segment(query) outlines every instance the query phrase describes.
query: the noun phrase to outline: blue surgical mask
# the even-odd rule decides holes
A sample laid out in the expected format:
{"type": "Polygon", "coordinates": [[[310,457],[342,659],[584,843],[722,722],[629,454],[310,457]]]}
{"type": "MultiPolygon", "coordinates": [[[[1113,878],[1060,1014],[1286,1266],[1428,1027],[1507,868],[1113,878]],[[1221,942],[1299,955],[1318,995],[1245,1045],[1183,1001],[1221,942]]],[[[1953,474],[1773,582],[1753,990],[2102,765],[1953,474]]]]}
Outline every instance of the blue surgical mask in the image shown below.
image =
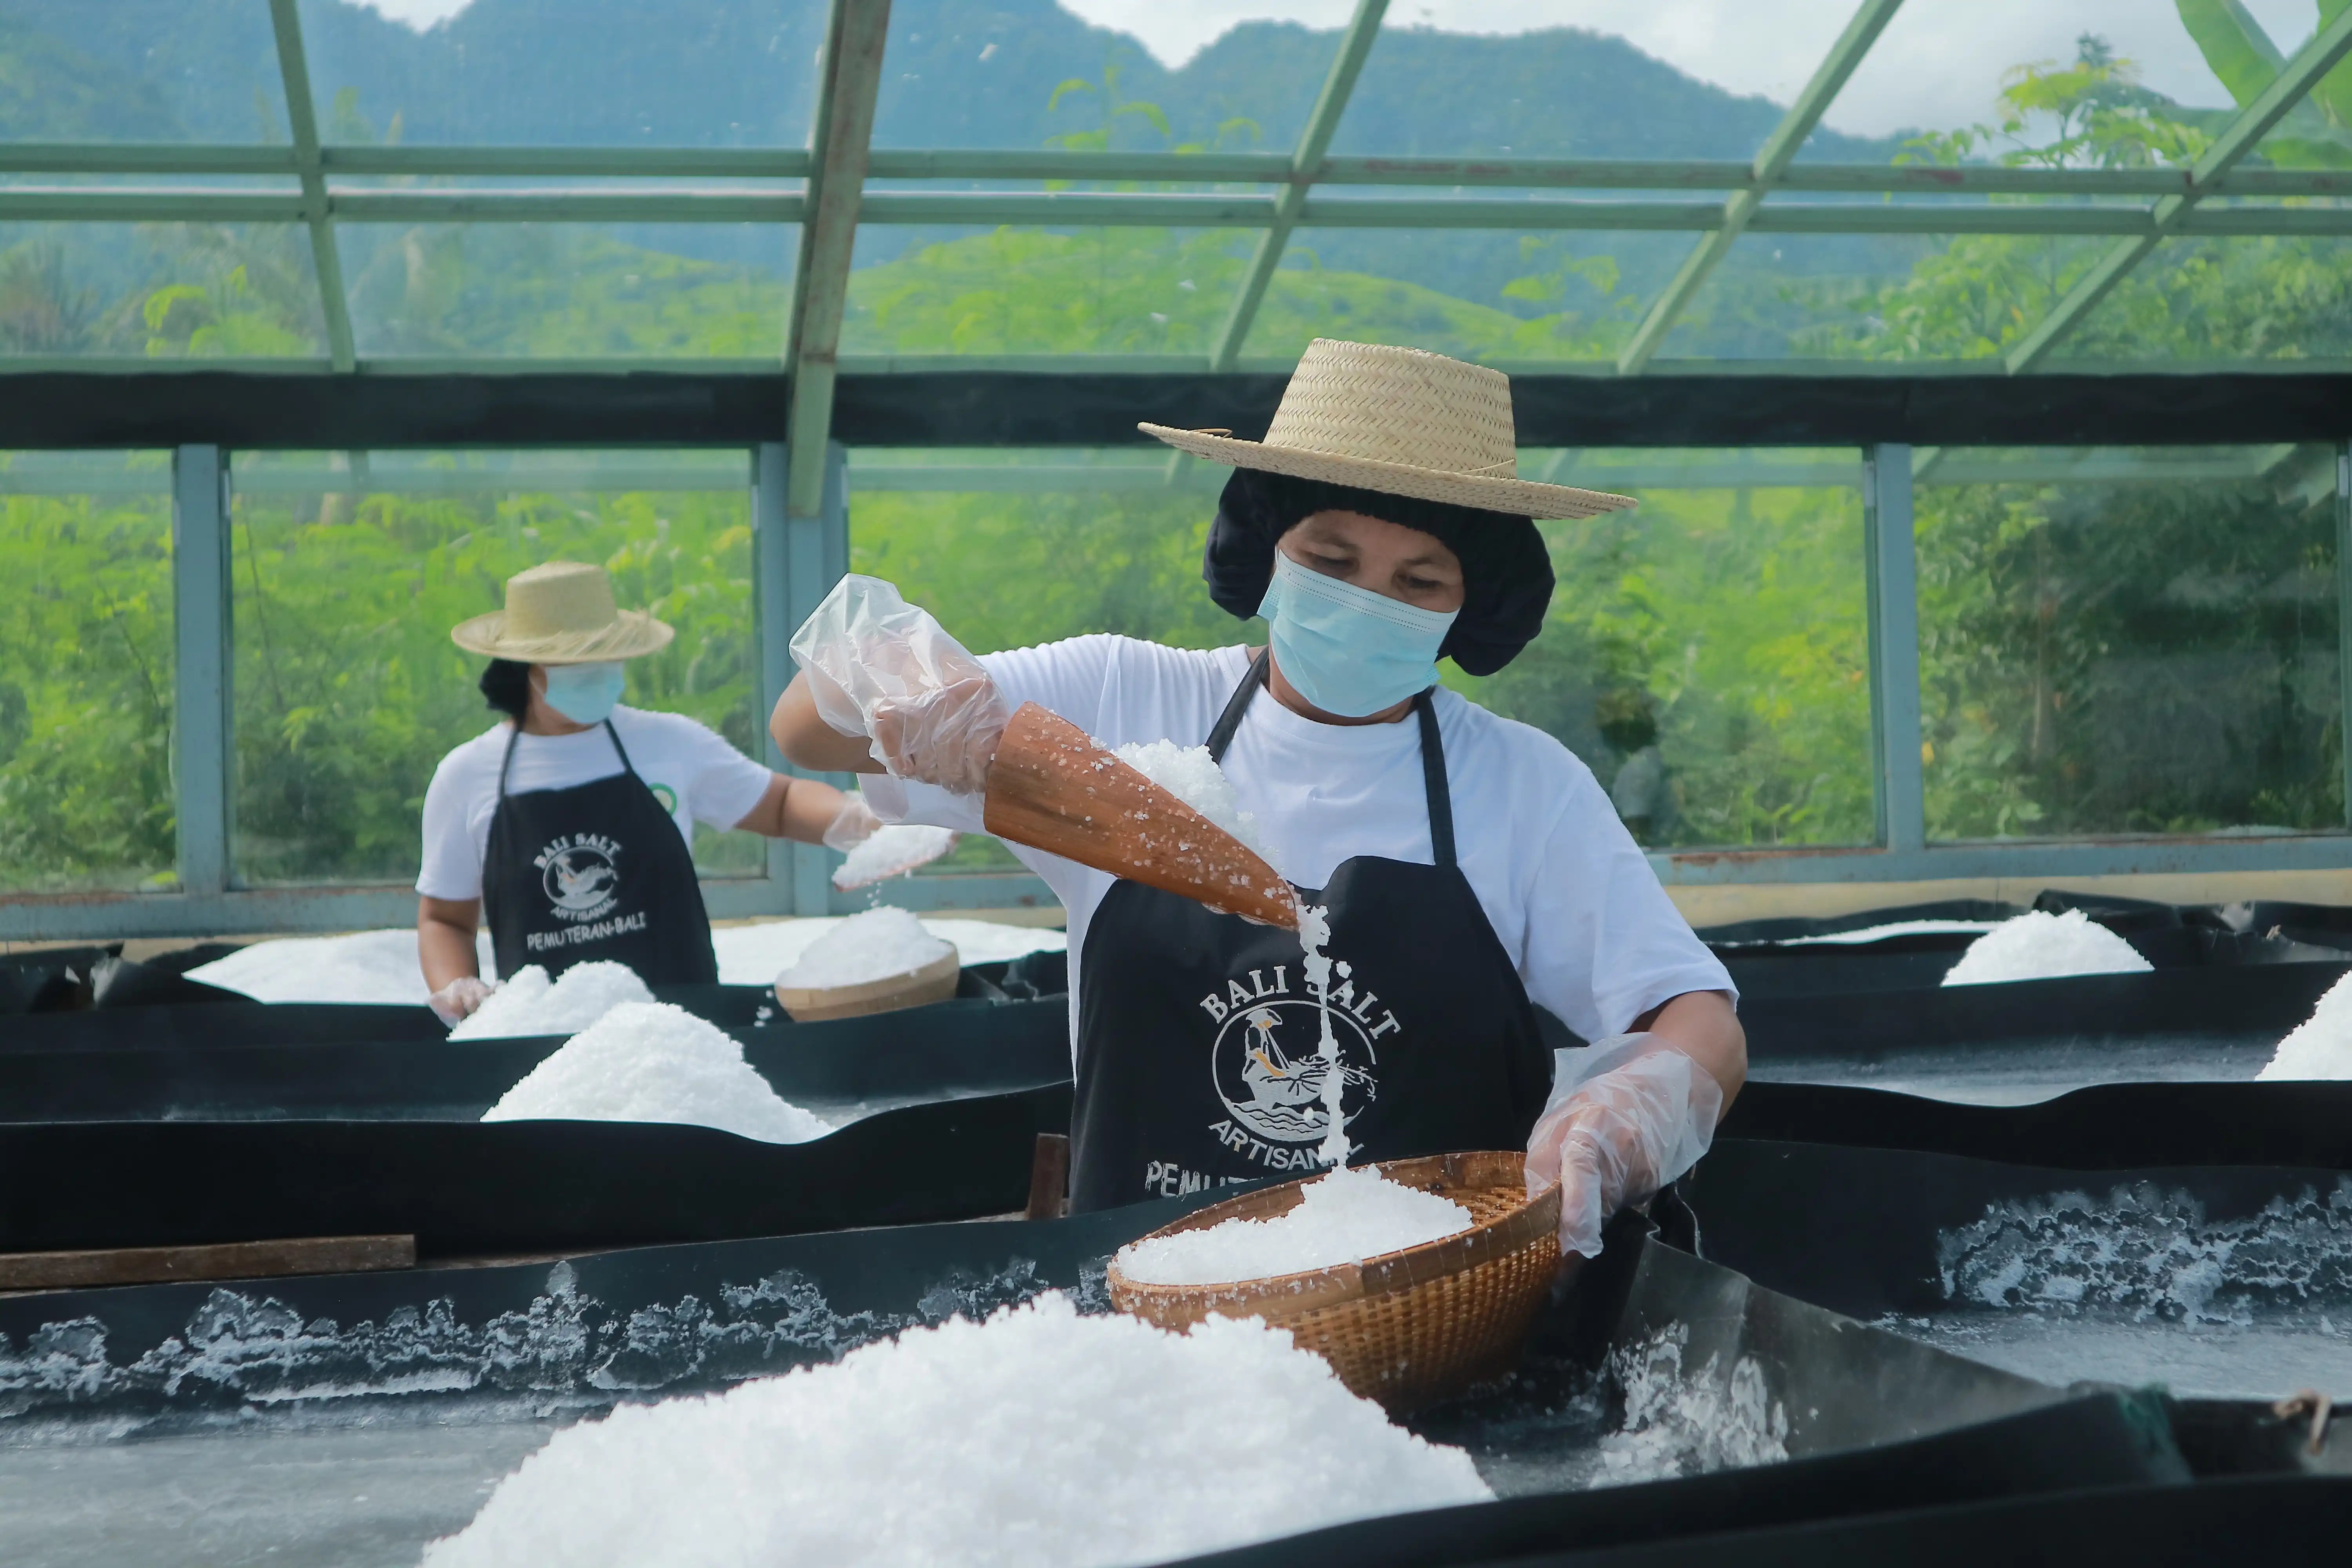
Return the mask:
{"type": "Polygon", "coordinates": [[[624,669],[618,660],[546,666],[545,700],[551,709],[576,724],[595,725],[609,718],[624,690],[624,669]]]}
{"type": "Polygon", "coordinates": [[[1277,548],[1273,576],[1258,613],[1269,623],[1273,653],[1282,675],[1312,706],[1339,717],[1362,718],[1388,710],[1436,682],[1435,657],[1458,612],[1430,612],[1305,568],[1277,548]]]}

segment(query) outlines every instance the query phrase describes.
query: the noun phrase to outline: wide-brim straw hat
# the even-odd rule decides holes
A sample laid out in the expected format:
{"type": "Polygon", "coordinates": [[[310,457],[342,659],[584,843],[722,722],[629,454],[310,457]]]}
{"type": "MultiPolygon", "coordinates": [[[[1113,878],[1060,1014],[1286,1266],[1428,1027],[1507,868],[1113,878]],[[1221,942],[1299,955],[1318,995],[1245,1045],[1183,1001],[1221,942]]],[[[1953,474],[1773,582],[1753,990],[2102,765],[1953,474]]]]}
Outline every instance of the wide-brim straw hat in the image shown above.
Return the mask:
{"type": "Polygon", "coordinates": [[[556,665],[620,660],[655,653],[669,645],[674,628],[643,612],[622,612],[616,605],[608,574],[598,565],[558,561],[530,568],[507,580],[504,610],[470,618],[451,630],[453,642],[470,652],[524,663],[556,665]]]}
{"type": "Polygon", "coordinates": [[[1504,373],[1412,348],[1317,339],[1310,344],[1290,380],[1263,442],[1236,439],[1223,430],[1187,430],[1142,422],[1139,429],[1181,450],[1217,463],[1541,520],[1582,518],[1636,506],[1634,498],[1519,479],[1509,381],[1504,373]]]}

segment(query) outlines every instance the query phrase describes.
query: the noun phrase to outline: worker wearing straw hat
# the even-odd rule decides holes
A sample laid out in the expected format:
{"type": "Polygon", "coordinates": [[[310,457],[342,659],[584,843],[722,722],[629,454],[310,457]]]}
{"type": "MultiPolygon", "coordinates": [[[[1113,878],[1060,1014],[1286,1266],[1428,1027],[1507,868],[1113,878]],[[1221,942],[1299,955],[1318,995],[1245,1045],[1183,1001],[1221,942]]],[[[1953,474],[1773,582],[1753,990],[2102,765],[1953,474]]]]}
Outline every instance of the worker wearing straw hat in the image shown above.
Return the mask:
{"type": "Polygon", "coordinates": [[[1498,670],[1541,630],[1554,579],[1536,519],[1579,519],[1633,505],[1630,499],[1518,479],[1508,380],[1499,373],[1409,349],[1318,340],[1298,364],[1264,441],[1146,424],[1149,436],[1234,469],[1208,537],[1202,573],[1213,600],[1238,617],[1265,616],[1270,647],[1191,651],[1101,635],[974,658],[886,583],[848,579],[793,640],[803,672],[780,701],[772,728],[786,754],[806,766],[887,772],[869,790],[882,814],[978,829],[984,773],[1011,711],[1034,700],[1104,741],[1208,745],[1282,873],[1328,910],[1337,1063],[1320,1045],[1297,936],[1037,852],[1016,849],[1054,887],[1069,913],[1075,1064],[1073,1206],[1088,1209],[1319,1166],[1324,1077],[1341,1071],[1343,1131],[1359,1160],[1527,1144],[1531,1180],[1563,1182],[1563,1245],[1593,1254],[1607,1214],[1657,1189],[1696,1158],[1745,1072],[1730,978],[1677,913],[1591,773],[1551,736],[1491,714],[1437,684],[1440,658],[1475,676],[1498,670]],[[1538,1006],[1596,1046],[1552,1056],[1538,1027],[1538,1006]]]}
{"type": "Polygon", "coordinates": [[[673,641],[673,628],[646,614],[618,610],[607,573],[592,564],[553,561],[509,579],[503,610],[470,618],[451,632],[457,646],[491,659],[479,684],[502,722],[447,753],[425,795],[418,931],[420,959],[436,1011],[452,1025],[477,1008],[490,990],[477,972],[476,923],[485,912],[500,975],[537,963],[551,974],[588,959],[624,962],[649,984],[717,981],[709,928],[689,850],[693,821],[848,849],[879,825],[860,796],[772,773],[692,719],[621,706],[625,661],[659,652],[673,641]]]}

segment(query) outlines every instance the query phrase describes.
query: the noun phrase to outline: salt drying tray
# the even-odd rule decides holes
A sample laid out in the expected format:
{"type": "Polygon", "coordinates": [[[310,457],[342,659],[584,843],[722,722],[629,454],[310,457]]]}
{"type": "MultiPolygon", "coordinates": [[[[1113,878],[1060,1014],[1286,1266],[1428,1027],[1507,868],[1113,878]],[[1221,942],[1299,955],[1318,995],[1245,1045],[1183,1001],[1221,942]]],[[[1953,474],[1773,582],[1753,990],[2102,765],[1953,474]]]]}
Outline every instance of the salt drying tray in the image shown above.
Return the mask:
{"type": "MultiPolygon", "coordinates": [[[[1114,1260],[1108,1270],[1109,1295],[1120,1310],[1169,1328],[1186,1329],[1211,1314],[1261,1318],[1328,1359],[1349,1389],[1397,1413],[1416,1409],[1509,1370],[1551,1288],[1560,1257],[1557,1236],[1559,1194],[1556,1187],[1528,1198],[1519,1152],[1485,1152],[1386,1162],[1371,1167],[1391,1183],[1444,1196],[1469,1210],[1475,1223],[1456,1235],[1364,1260],[1255,1280],[1185,1285],[1144,1283],[1129,1279],[1114,1260]]],[[[1289,1212],[1302,1201],[1304,1183],[1292,1182],[1232,1197],[1164,1226],[1155,1236],[1204,1229],[1229,1220],[1264,1220],[1289,1212]]]]}
{"type": "MultiPolygon", "coordinates": [[[[627,1401],[701,1391],[813,1362],[911,1325],[984,1311],[1054,1286],[1102,1311],[1104,1266],[1116,1247],[1194,1207],[1199,1196],[1051,1222],[940,1226],[608,1253],[514,1265],[219,1286],[178,1285],[0,1300],[0,1366],[16,1390],[0,1420],[0,1560],[73,1564],[173,1559],[414,1564],[425,1542],[463,1525],[492,1483],[563,1422],[627,1401]]],[[[1845,1320],[1656,1241],[1623,1220],[1568,1301],[1546,1313],[1528,1357],[1507,1386],[1413,1419],[1422,1436],[1465,1447],[1500,1500],[1365,1521],[1194,1560],[1191,1568],[1338,1562],[1358,1568],[1517,1561],[1565,1550],[1715,1551],[1730,1531],[1867,1524],[1932,1510],[1900,1542],[1913,1556],[1976,1516],[2030,1502],[2067,1512],[2127,1493],[2178,1513],[2184,1497],[2211,1511],[2252,1483],[2199,1480],[2208,1473],[2259,1474],[2264,1518],[2291,1518],[2344,1497],[2303,1452],[2307,1423],[2256,1405],[2066,1392],[1845,1320]],[[1723,1429],[1777,1412],[1773,1454],[1708,1451],[1723,1429]],[[1661,1392],[1652,1373],[1678,1358],[1662,1423],[1626,1402],[1661,1392]],[[1607,1447],[1649,1454],[1652,1468],[1612,1474],[1607,1447]],[[1676,1468],[1712,1472],[1613,1486],[1676,1468]]]]}

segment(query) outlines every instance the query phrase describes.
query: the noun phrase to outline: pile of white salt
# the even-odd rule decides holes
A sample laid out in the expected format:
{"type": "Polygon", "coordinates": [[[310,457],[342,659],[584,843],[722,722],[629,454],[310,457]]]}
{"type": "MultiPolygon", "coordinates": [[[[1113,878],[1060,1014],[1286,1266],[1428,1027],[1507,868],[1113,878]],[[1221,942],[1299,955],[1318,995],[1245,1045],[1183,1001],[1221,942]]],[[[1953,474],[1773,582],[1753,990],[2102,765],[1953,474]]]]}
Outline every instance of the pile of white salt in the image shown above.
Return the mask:
{"type": "Polygon", "coordinates": [[[2282,1039],[2271,1061],[2255,1076],[2261,1080],[2316,1079],[2352,1079],[2352,974],[2336,981],[2318,1001],[2310,1018],[2282,1039]]]}
{"type": "Polygon", "coordinates": [[[450,1031],[450,1039],[570,1035],[591,1026],[617,1006],[631,1003],[652,1003],[654,994],[632,969],[617,962],[597,961],[574,964],[551,983],[544,967],[530,964],[499,985],[478,1010],[450,1031]]]}
{"type": "Polygon", "coordinates": [[[1253,814],[1240,810],[1236,790],[1205,746],[1184,747],[1166,740],[1146,743],[1128,743],[1116,748],[1115,754],[1261,857],[1266,853],[1253,814]]]}
{"type": "Polygon", "coordinates": [[[832,873],[833,885],[840,890],[849,890],[897,876],[904,875],[949,853],[954,847],[958,835],[949,828],[913,824],[897,824],[885,826],[847,852],[844,864],[832,873]]]}
{"type": "Polygon", "coordinates": [[[1371,1169],[1342,1168],[1304,1185],[1300,1204],[1284,1214],[1266,1220],[1235,1218],[1202,1229],[1139,1239],[1118,1251],[1118,1265],[1128,1278],[1139,1283],[1175,1285],[1215,1284],[1256,1279],[1358,1261],[1444,1238],[1471,1227],[1476,1222],[1470,1209],[1450,1199],[1389,1181],[1371,1169]]]}
{"type": "Polygon", "coordinates": [[[600,1564],[930,1564],[951,1568],[1047,1563],[1074,1568],[1162,1562],[1366,1517],[1492,1500],[1468,1456],[1392,1426],[1377,1405],[1349,1394],[1324,1362],[1259,1322],[1213,1317],[1180,1336],[1121,1315],[1083,1317],[1057,1292],[975,1324],[961,1318],[853,1351],[838,1362],[747,1384],[721,1394],[630,1406],[565,1429],[504,1479],[467,1530],[427,1549],[425,1568],[533,1563],[576,1568],[600,1564]]]}
{"type": "Polygon", "coordinates": [[[2002,983],[2068,976],[2149,971],[2153,966],[2126,942],[2078,910],[2056,915],[2036,910],[2002,922],[1971,943],[1940,982],[1945,986],[2002,983]]]}
{"type": "Polygon", "coordinates": [[[483,1121],[570,1120],[684,1123],[708,1126],[768,1142],[801,1142],[823,1136],[832,1129],[823,1120],[782,1099],[744,1058],[740,1045],[723,1030],[672,1004],[630,1003],[616,1006],[533,1068],[481,1117],[483,1121]]]}
{"type": "Polygon", "coordinates": [[[931,934],[912,912],[892,906],[883,906],[846,918],[807,948],[774,982],[788,989],[817,989],[873,983],[912,973],[956,951],[950,943],[931,934]]]}

